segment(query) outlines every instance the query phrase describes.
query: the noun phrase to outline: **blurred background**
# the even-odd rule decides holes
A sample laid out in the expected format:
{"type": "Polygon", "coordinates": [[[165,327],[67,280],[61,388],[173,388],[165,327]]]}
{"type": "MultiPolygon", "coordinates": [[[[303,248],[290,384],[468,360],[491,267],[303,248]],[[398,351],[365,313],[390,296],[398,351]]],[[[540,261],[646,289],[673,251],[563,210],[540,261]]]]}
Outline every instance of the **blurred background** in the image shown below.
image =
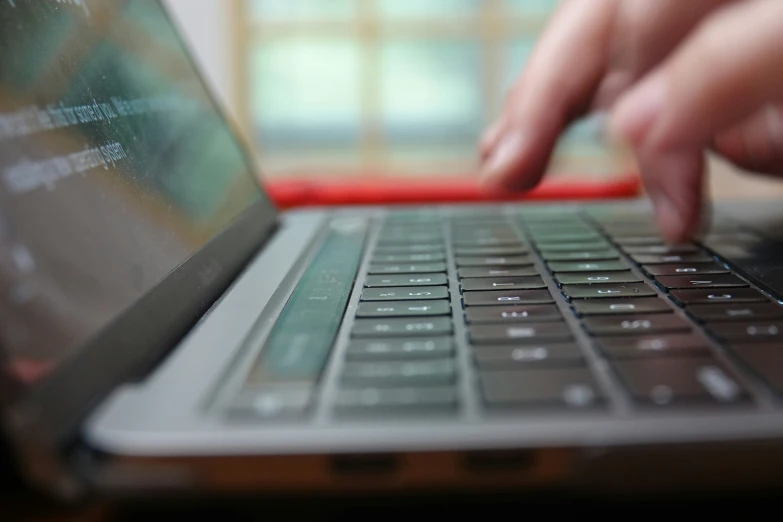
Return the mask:
{"type": "MultiPolygon", "coordinates": [[[[559,0],[167,0],[180,22],[213,86],[256,149],[265,177],[306,176],[474,176],[477,165],[476,143],[483,129],[495,118],[508,88],[525,64],[529,54],[559,0]]],[[[575,125],[564,138],[551,170],[559,174],[612,177],[629,171],[628,161],[618,151],[608,149],[600,138],[598,120],[586,120],[575,125]]]]}

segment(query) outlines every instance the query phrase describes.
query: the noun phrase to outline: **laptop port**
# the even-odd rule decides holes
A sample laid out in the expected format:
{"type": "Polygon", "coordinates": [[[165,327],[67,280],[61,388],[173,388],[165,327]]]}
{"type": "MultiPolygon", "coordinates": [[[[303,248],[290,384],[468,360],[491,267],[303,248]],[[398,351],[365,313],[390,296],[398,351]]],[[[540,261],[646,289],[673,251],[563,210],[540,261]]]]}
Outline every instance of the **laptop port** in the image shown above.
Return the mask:
{"type": "Polygon", "coordinates": [[[393,454],[373,454],[359,455],[354,454],[350,455],[338,455],[331,458],[331,469],[334,474],[344,476],[381,476],[393,474],[399,469],[400,464],[399,457],[393,454]]]}
{"type": "Polygon", "coordinates": [[[494,451],[477,451],[464,453],[462,457],[463,465],[465,469],[471,472],[482,473],[502,473],[527,471],[534,467],[535,459],[535,452],[530,450],[498,450],[494,451]]]}

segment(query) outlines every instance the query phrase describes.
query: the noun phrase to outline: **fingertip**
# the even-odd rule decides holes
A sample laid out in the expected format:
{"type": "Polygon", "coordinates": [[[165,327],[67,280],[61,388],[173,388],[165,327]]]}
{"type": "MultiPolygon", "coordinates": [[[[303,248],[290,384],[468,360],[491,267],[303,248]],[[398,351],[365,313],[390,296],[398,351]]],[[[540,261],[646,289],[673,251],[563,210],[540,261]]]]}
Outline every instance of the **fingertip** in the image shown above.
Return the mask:
{"type": "Polygon", "coordinates": [[[631,144],[636,147],[642,146],[648,137],[664,107],[666,99],[666,78],[661,72],[651,76],[629,92],[621,97],[611,114],[608,126],[608,134],[612,141],[621,144],[631,144]]]}
{"type": "Polygon", "coordinates": [[[515,174],[516,167],[519,163],[521,158],[525,152],[526,141],[522,133],[518,130],[511,130],[502,136],[485,162],[481,172],[482,184],[486,186],[493,186],[504,185],[509,178],[515,174]]]}

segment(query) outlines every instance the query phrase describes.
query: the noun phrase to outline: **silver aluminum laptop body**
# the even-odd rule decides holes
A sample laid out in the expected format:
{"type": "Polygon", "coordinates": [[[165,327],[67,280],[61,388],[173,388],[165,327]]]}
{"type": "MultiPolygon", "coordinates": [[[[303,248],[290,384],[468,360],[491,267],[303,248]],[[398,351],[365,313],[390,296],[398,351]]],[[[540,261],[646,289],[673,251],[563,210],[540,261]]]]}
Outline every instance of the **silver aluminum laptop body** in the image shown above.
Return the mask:
{"type": "Polygon", "coordinates": [[[542,205],[450,206],[398,210],[379,208],[323,209],[277,214],[251,182],[255,169],[209,99],[157,1],[138,0],[65,4],[18,1],[0,5],[0,23],[18,30],[0,34],[3,56],[21,57],[0,70],[0,225],[3,261],[2,297],[3,407],[6,432],[21,468],[32,483],[68,500],[91,491],[109,494],[276,492],[397,492],[447,488],[551,488],[597,494],[729,487],[733,490],[777,485],[782,475],[780,376],[782,262],[777,204],[735,204],[715,209],[714,230],[692,244],[675,251],[657,242],[645,202],[542,205]],[[50,53],[31,61],[32,41],[48,34],[50,53]]]}

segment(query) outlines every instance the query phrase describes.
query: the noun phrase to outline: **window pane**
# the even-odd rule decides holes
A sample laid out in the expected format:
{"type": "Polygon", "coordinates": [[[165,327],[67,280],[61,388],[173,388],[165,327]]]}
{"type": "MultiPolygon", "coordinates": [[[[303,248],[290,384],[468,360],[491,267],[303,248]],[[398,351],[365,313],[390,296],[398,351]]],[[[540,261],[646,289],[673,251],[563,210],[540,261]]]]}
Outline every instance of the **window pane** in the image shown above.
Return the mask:
{"type": "Polygon", "coordinates": [[[359,67],[360,61],[358,44],[351,40],[297,40],[267,43],[258,47],[253,57],[251,81],[254,121],[265,143],[294,144],[343,142],[356,140],[360,115],[359,67]]]}
{"type": "Polygon", "coordinates": [[[255,17],[273,21],[284,20],[323,20],[348,19],[356,13],[356,0],[251,0],[252,12],[255,17]]]}
{"type": "Polygon", "coordinates": [[[454,139],[473,139],[480,130],[482,119],[482,82],[477,80],[480,76],[480,49],[478,44],[473,42],[400,42],[386,42],[381,51],[381,81],[382,117],[387,134],[393,141],[404,142],[423,138],[454,139]]]}
{"type": "Polygon", "coordinates": [[[462,16],[476,14],[481,0],[379,0],[379,11],[383,17],[398,18],[412,18],[452,16],[462,16]]]}

